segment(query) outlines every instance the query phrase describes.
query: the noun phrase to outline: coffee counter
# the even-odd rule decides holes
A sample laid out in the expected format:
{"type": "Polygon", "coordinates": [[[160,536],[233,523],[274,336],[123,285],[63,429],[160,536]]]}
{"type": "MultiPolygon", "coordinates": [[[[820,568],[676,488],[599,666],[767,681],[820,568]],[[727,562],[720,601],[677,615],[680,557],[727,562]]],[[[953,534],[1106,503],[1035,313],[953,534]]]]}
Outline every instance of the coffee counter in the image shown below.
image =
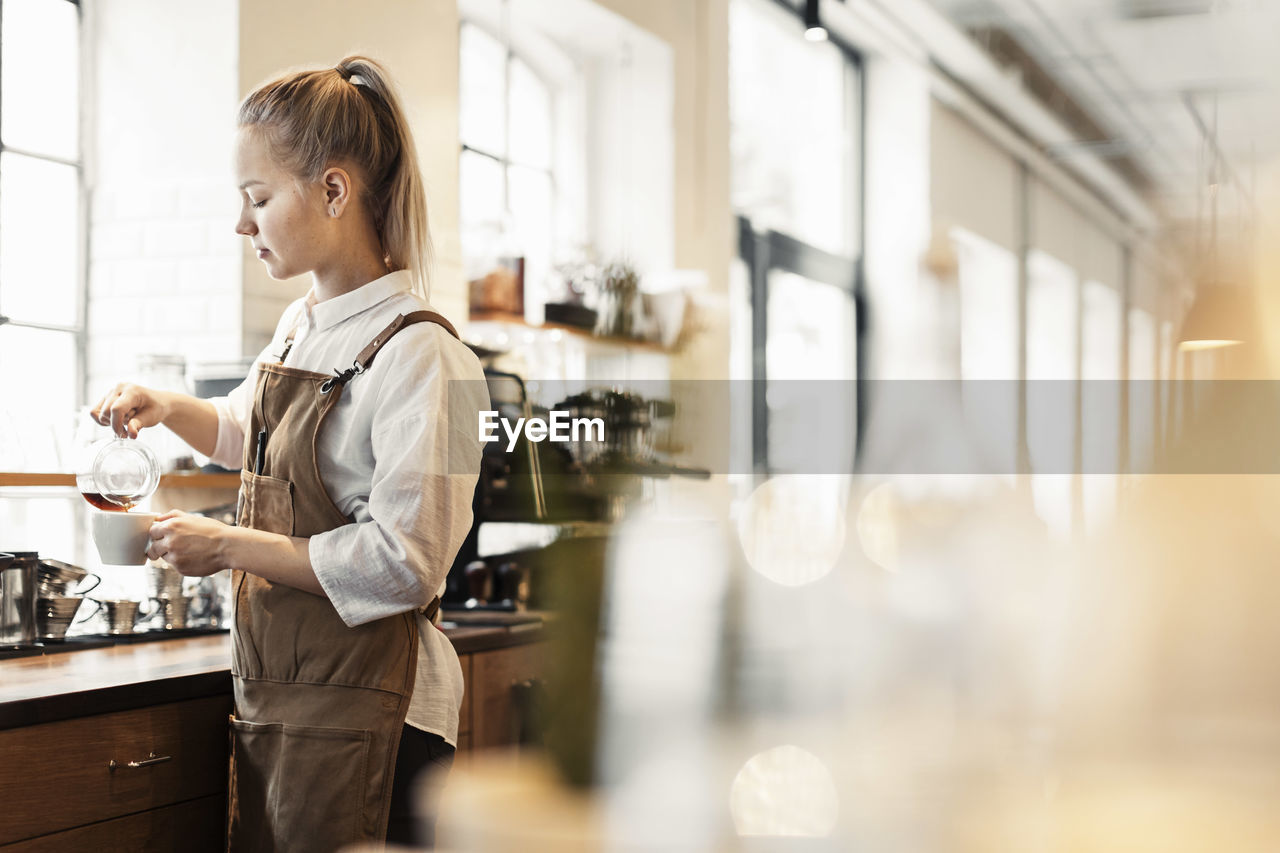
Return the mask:
{"type": "MultiPolygon", "coordinates": [[[[79,650],[0,661],[0,730],[195,698],[229,694],[231,689],[229,635],[221,634],[79,650]]],[[[544,638],[542,624],[538,622],[508,626],[470,623],[444,629],[460,656],[532,643],[544,638]]]]}
{"type": "MultiPolygon", "coordinates": [[[[11,770],[0,775],[0,850],[119,853],[141,850],[183,850],[187,853],[219,853],[223,850],[229,759],[228,717],[232,712],[229,635],[221,634],[126,642],[0,661],[0,764],[11,770]]],[[[522,741],[536,721],[527,699],[542,677],[546,644],[541,619],[522,614],[460,614],[456,617],[471,624],[449,623],[445,631],[457,648],[466,689],[458,720],[457,747],[463,762],[481,751],[508,748],[522,741]]]]}

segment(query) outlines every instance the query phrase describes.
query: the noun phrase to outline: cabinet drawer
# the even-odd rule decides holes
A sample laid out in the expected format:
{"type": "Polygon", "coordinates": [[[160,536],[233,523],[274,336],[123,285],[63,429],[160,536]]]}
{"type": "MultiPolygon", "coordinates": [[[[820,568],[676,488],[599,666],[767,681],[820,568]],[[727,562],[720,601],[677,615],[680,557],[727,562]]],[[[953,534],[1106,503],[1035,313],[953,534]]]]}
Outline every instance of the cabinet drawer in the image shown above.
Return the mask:
{"type": "Polygon", "coordinates": [[[15,841],[225,792],[228,772],[228,716],[231,711],[231,696],[218,696],[0,731],[0,765],[7,769],[0,777],[0,845],[15,841]],[[144,767],[128,768],[128,762],[147,760],[152,754],[170,759],[144,767]]]}
{"type": "Polygon", "coordinates": [[[177,850],[186,853],[221,853],[225,848],[225,795],[217,795],[38,837],[0,848],[5,853],[172,853],[177,850]]]}

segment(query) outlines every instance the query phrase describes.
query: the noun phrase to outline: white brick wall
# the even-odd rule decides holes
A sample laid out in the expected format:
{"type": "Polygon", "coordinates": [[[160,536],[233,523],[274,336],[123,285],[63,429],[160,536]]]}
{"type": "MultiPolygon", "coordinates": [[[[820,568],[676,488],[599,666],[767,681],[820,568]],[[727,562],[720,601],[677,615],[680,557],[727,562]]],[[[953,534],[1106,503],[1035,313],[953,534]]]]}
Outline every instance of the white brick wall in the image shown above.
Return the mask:
{"type": "Polygon", "coordinates": [[[147,220],[143,235],[143,256],[151,258],[189,258],[206,256],[209,247],[209,228],[203,221],[197,220],[188,222],[147,220]]]}
{"type": "Polygon", "coordinates": [[[88,375],[90,398],[121,379],[146,379],[137,372],[138,357],[150,353],[176,354],[191,360],[234,358],[241,354],[241,261],[231,219],[225,215],[227,196],[235,199],[234,188],[201,180],[171,180],[161,184],[115,188],[105,184],[93,209],[90,275],[88,375]],[[231,241],[211,239],[221,231],[231,235],[231,241]]]}
{"type": "Polygon", "coordinates": [[[146,379],[138,369],[140,355],[171,354],[197,361],[241,356],[241,248],[233,230],[239,202],[229,169],[239,82],[237,78],[238,2],[217,0],[191,6],[155,0],[100,0],[96,9],[93,106],[96,139],[89,178],[91,191],[87,373],[91,401],[117,381],[146,379]]]}

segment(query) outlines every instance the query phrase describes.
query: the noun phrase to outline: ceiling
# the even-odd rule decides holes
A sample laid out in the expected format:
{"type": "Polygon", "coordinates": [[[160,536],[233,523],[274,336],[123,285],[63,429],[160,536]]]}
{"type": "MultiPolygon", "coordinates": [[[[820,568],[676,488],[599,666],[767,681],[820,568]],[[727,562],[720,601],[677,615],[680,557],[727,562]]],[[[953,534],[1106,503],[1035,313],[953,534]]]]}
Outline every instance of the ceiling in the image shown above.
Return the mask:
{"type": "Polygon", "coordinates": [[[1067,162],[1085,150],[1104,157],[1170,219],[1191,222],[1209,209],[1209,185],[1217,178],[1220,216],[1251,216],[1258,166],[1280,156],[1280,0],[929,0],[941,12],[1029,86],[1039,77],[1053,82],[1033,88],[1072,123],[1083,144],[1060,147],[1051,153],[1067,162]]]}

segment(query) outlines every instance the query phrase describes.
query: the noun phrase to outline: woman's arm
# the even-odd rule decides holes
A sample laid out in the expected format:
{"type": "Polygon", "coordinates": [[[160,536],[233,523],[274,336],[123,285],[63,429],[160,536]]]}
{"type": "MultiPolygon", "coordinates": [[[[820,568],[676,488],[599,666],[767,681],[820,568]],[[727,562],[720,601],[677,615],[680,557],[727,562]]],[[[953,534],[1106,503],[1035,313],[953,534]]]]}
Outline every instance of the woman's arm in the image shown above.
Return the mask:
{"type": "Polygon", "coordinates": [[[101,424],[110,425],[118,437],[136,438],[142,429],[162,423],[190,445],[196,451],[206,456],[213,455],[218,435],[218,414],[214,406],[206,400],[177,392],[161,391],[123,382],[106,394],[91,411],[91,415],[101,424]]]}
{"type": "Polygon", "coordinates": [[[379,357],[385,373],[365,379],[381,379],[372,408],[371,444],[374,466],[367,500],[350,510],[357,522],[312,536],[308,548],[312,569],[344,623],[353,626],[422,606],[440,591],[455,556],[472,523],[472,505],[482,448],[476,434],[477,412],[488,407],[487,385],[477,359],[468,349],[447,339],[445,331],[422,324],[403,331],[379,357]]]}

